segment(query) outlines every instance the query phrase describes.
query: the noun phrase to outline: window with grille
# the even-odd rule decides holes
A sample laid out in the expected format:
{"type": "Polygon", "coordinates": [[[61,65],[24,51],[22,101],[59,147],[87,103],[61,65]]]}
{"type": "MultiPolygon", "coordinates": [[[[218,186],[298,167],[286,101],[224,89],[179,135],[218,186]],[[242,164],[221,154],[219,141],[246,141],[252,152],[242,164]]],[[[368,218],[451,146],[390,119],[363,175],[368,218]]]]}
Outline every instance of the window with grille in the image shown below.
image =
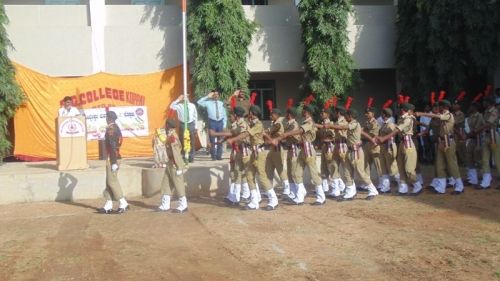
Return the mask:
{"type": "Polygon", "coordinates": [[[268,0],[242,0],[242,5],[268,5],[268,0]]]}
{"type": "Polygon", "coordinates": [[[258,94],[257,95],[255,101],[256,106],[260,107],[262,113],[261,120],[270,120],[270,111],[266,105],[266,101],[269,100],[273,101],[274,108],[276,107],[275,80],[253,80],[249,82],[249,91],[250,93],[254,92],[258,94]]]}

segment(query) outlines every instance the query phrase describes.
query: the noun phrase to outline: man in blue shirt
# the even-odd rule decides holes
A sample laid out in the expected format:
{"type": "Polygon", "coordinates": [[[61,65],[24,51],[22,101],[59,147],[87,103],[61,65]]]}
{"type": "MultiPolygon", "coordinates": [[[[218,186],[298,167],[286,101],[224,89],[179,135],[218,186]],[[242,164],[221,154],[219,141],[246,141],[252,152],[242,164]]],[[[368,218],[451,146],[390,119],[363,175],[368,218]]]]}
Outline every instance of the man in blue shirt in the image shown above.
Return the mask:
{"type": "MultiPolygon", "coordinates": [[[[214,90],[206,96],[198,100],[198,105],[206,108],[208,117],[208,128],[216,132],[220,132],[226,127],[227,121],[227,116],[226,109],[224,103],[220,100],[220,96],[218,90],[214,90]]],[[[210,141],[211,145],[210,151],[212,160],[221,160],[222,156],[223,149],[223,145],[217,143],[216,137],[210,137],[210,141]]]]}

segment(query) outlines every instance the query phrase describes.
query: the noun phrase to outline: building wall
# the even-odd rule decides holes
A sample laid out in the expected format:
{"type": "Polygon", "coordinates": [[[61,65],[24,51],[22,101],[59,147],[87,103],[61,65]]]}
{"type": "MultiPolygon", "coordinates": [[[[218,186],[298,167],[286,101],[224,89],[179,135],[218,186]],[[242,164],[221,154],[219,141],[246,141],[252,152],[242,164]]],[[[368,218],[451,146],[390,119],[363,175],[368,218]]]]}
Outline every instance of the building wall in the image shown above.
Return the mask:
{"type": "MultiPolygon", "coordinates": [[[[92,72],[91,32],[88,7],[84,5],[40,5],[45,0],[5,0],[6,11],[11,23],[6,27],[15,49],[8,54],[13,60],[46,74],[58,76],[72,76],[87,75],[92,72]],[[38,5],[18,5],[23,4],[40,4],[38,5]]],[[[105,38],[106,71],[121,74],[132,74],[158,71],[181,63],[181,37],[179,0],[167,0],[171,5],[150,6],[146,5],[119,5],[131,2],[127,0],[107,0],[105,38]]],[[[303,51],[301,43],[297,9],[289,0],[272,0],[268,6],[243,6],[247,18],[256,21],[260,26],[249,48],[249,58],[247,66],[251,72],[299,72],[303,70],[301,62],[303,51]]],[[[395,7],[388,5],[366,6],[356,6],[356,17],[352,18],[349,29],[352,42],[350,46],[357,68],[364,69],[392,68],[394,64],[393,55],[395,33],[394,24],[395,7]]]]}

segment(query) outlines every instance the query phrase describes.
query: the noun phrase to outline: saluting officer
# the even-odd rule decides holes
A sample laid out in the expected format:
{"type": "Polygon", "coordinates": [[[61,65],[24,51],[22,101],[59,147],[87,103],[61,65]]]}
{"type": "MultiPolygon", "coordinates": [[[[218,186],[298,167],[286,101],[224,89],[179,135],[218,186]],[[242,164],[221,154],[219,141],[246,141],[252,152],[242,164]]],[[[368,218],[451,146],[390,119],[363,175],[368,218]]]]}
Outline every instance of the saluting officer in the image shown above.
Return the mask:
{"type": "Polygon", "coordinates": [[[118,180],[117,174],[119,169],[119,159],[121,159],[119,149],[122,143],[122,135],[120,129],[116,123],[117,117],[116,113],[113,111],[108,111],[106,114],[106,120],[108,125],[105,134],[105,143],[109,159],[106,166],[106,187],[104,194],[106,201],[103,207],[97,210],[99,213],[108,214],[112,213],[113,204],[112,199],[119,200],[119,206],[116,213],[123,213],[130,208],[124,197],[121,186],[118,180]]]}
{"type": "Polygon", "coordinates": [[[164,212],[170,210],[170,203],[174,188],[178,199],[178,207],[172,211],[175,213],[183,213],[188,211],[187,198],[186,198],[184,173],[185,175],[185,163],[183,160],[181,153],[181,143],[176,132],[176,124],[175,120],[170,119],[166,121],[167,135],[165,144],[168,158],[168,161],[162,181],[160,190],[162,194],[161,203],[157,210],[164,212]]]}
{"type": "Polygon", "coordinates": [[[266,208],[267,211],[275,210],[278,206],[278,200],[275,192],[267,176],[265,168],[266,160],[268,151],[265,150],[263,137],[264,131],[262,123],[259,119],[261,112],[260,108],[254,105],[252,105],[249,109],[248,117],[249,129],[235,137],[230,138],[226,141],[231,144],[249,137],[250,145],[252,151],[249,162],[247,174],[247,180],[249,184],[251,193],[251,197],[250,201],[246,207],[247,210],[255,210],[259,209],[259,196],[256,184],[256,174],[259,178],[260,184],[264,189],[268,198],[268,204],[266,208]]]}

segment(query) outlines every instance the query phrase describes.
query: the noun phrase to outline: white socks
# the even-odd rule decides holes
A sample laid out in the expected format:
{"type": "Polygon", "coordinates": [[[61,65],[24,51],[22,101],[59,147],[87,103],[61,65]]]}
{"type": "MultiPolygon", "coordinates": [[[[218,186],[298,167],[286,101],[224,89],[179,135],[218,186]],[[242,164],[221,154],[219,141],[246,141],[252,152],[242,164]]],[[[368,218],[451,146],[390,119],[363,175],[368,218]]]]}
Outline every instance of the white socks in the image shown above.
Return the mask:
{"type": "Polygon", "coordinates": [[[343,198],[345,199],[349,199],[354,198],[354,197],[356,194],[357,193],[355,184],[354,183],[350,186],[347,186],[345,189],[345,193],[343,198]]]}
{"type": "Polygon", "coordinates": [[[404,194],[408,193],[408,185],[405,183],[400,183],[398,186],[398,192],[402,194],[404,194]]]}
{"type": "Polygon", "coordinates": [[[413,189],[412,193],[415,194],[416,194],[422,191],[423,188],[422,185],[419,181],[416,181],[413,185],[413,189]]]}
{"type": "Polygon", "coordinates": [[[270,190],[266,192],[266,193],[268,197],[268,206],[275,207],[278,205],[278,199],[274,190],[275,189],[270,189],[270,190]]]}
{"type": "Polygon", "coordinates": [[[296,196],[294,200],[295,203],[299,204],[304,202],[307,192],[303,183],[299,183],[298,185],[297,183],[297,191],[296,196]]]}
{"type": "Polygon", "coordinates": [[[257,189],[254,189],[250,191],[250,202],[247,206],[252,209],[259,209],[258,193],[257,189]]]}
{"type": "Polygon", "coordinates": [[[329,186],[328,179],[322,179],[322,186],[323,192],[327,192],[329,190],[329,186]]]}
{"type": "Polygon", "coordinates": [[[455,191],[459,192],[463,192],[464,188],[464,186],[461,178],[456,178],[455,181],[455,191]]]}
{"type": "Polygon", "coordinates": [[[124,209],[128,206],[128,202],[124,199],[126,198],[123,198],[119,199],[119,208],[124,209]]]}
{"type": "Polygon", "coordinates": [[[366,186],[368,190],[368,196],[375,196],[379,194],[379,193],[373,184],[372,182],[371,184],[370,184],[366,186]]]}
{"type": "Polygon", "coordinates": [[[176,209],[179,211],[183,211],[188,208],[187,204],[187,200],[185,196],[181,197],[180,197],[178,201],[178,207],[176,209]]]}
{"type": "Polygon", "coordinates": [[[325,196],[324,190],[324,186],[316,186],[316,202],[321,203],[325,202],[326,197],[325,196]]]}
{"type": "Polygon", "coordinates": [[[106,200],[105,205],[104,203],[103,209],[107,211],[111,210],[113,207],[113,205],[112,200],[106,200]]]}
{"type": "Polygon", "coordinates": [[[288,180],[284,180],[283,183],[283,194],[288,195],[290,194],[290,184],[288,180]]]}
{"type": "Polygon", "coordinates": [[[161,201],[161,205],[157,208],[163,211],[166,211],[170,209],[170,198],[172,198],[168,195],[163,195],[161,201]]]}
{"type": "Polygon", "coordinates": [[[483,176],[480,186],[483,188],[488,188],[490,186],[492,179],[491,173],[484,173],[483,176]]]}
{"type": "Polygon", "coordinates": [[[250,197],[250,191],[249,186],[247,182],[246,182],[242,184],[242,193],[241,197],[246,198],[244,199],[249,199],[250,197]]]}

